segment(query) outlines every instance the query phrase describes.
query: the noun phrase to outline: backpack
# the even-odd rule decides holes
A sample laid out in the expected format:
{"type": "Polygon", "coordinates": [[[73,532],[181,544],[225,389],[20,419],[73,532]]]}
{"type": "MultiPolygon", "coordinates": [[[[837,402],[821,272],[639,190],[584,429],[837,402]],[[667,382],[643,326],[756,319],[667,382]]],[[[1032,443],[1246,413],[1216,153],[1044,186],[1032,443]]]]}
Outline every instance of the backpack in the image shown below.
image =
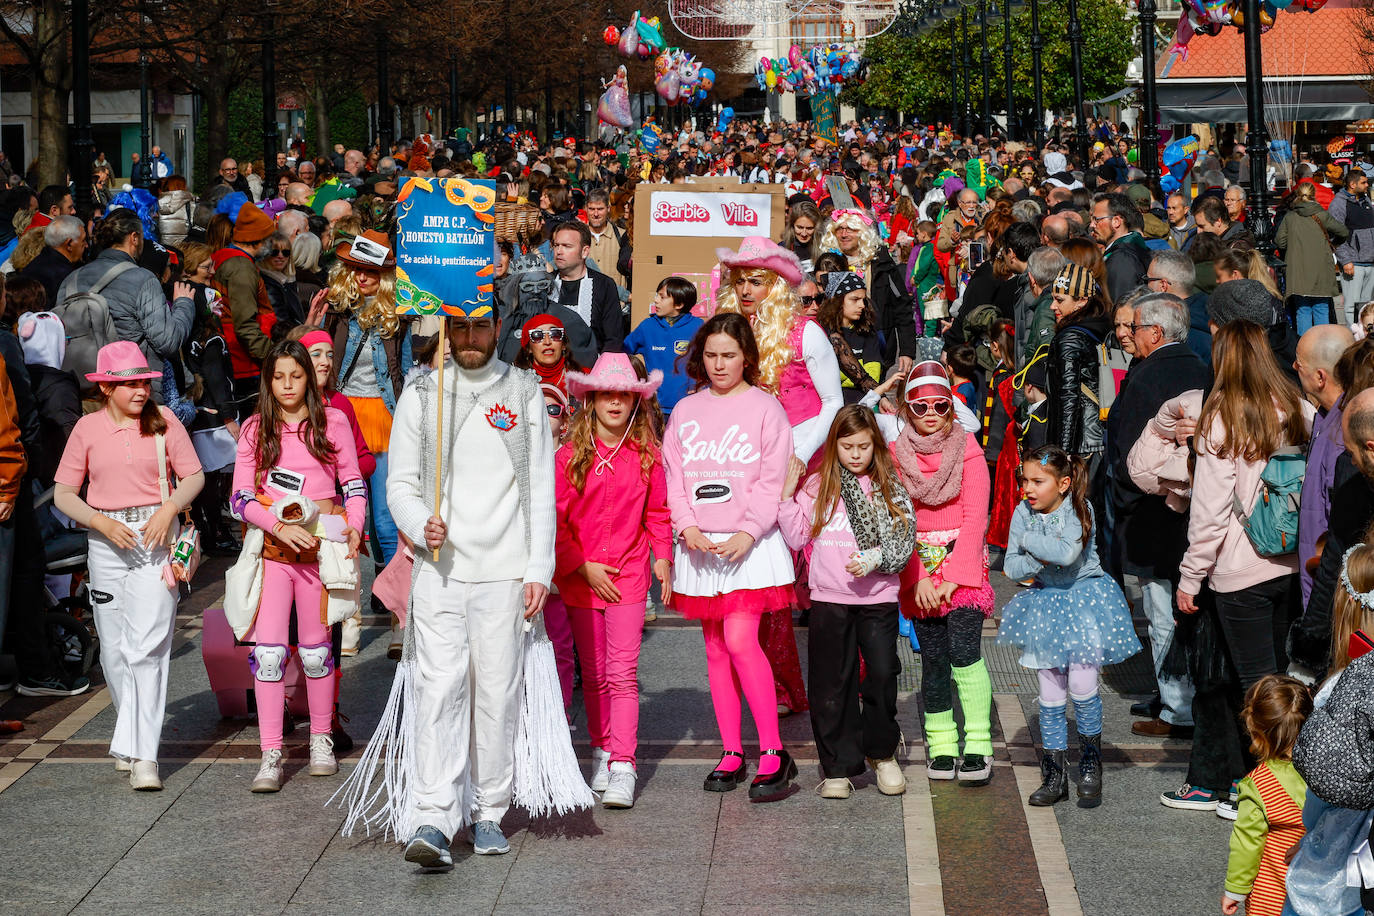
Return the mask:
{"type": "Polygon", "coordinates": [[[1256,552],[1263,557],[1275,557],[1296,552],[1301,490],[1306,468],[1306,456],[1302,447],[1286,446],[1278,449],[1270,455],[1261,474],[1258,493],[1248,515],[1238,496],[1233,496],[1233,510],[1256,552]]]}
{"type": "Polygon", "coordinates": [[[61,319],[67,335],[67,345],[62,368],[75,373],[85,393],[94,386],[85,379],[86,374],[96,371],[97,354],[101,347],[118,339],[115,326],[103,290],[119,276],[138,267],[135,263],[126,261],[113,265],[90,287],[69,292],[52,311],[61,319]]]}

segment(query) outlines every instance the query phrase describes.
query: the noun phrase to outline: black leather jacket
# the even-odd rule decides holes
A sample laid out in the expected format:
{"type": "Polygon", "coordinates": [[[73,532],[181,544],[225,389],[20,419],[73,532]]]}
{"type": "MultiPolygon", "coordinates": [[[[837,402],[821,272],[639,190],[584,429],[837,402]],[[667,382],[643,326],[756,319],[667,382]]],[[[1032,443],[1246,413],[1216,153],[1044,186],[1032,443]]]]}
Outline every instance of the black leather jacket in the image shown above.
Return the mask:
{"type": "Polygon", "coordinates": [[[1047,366],[1049,412],[1048,417],[1048,441],[1062,448],[1071,455],[1086,456],[1105,449],[1105,430],[1097,403],[1087,392],[1097,393],[1099,362],[1097,347],[1109,333],[1110,319],[1104,315],[1081,320],[1057,331],[1050,344],[1047,366]]]}

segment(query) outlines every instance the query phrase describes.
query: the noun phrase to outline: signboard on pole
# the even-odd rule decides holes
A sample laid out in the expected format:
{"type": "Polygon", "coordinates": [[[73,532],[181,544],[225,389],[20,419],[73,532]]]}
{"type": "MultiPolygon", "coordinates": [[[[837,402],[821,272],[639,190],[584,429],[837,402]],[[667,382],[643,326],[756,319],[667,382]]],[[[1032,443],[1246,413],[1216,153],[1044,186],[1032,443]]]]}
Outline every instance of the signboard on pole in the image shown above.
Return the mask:
{"type": "Polygon", "coordinates": [[[833,90],[823,90],[810,97],[810,103],[815,124],[816,132],[818,136],[835,146],[839,146],[839,136],[837,124],[837,101],[833,90]]]}
{"type": "Polygon", "coordinates": [[[414,177],[407,179],[397,198],[397,309],[399,314],[422,315],[446,315],[475,318],[493,315],[495,257],[494,208],[496,197],[495,181],[458,178],[430,179],[414,177]]]}

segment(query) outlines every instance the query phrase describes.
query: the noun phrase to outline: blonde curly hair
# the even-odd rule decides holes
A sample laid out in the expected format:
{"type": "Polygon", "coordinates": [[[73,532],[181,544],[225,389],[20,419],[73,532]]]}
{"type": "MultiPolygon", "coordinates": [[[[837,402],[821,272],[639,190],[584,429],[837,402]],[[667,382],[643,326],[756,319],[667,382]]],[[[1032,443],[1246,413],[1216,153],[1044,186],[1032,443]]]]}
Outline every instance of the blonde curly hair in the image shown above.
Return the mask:
{"type": "Polygon", "coordinates": [[[783,369],[795,356],[788,341],[789,335],[800,315],[800,301],[796,291],[774,271],[758,268],[735,268],[727,271],[718,295],[716,311],[743,314],[735,286],[741,279],[761,278],[769,288],[762,301],[757,302],[752,327],[758,347],[760,386],[777,395],[783,369]]]}
{"type": "Polygon", "coordinates": [[[827,222],[820,238],[819,247],[821,251],[842,251],[834,232],[836,228],[843,226],[854,230],[859,233],[858,252],[856,256],[847,256],[850,266],[861,271],[867,271],[875,257],[880,243],[876,229],[871,225],[866,225],[855,212],[844,213],[837,219],[833,216],[827,222]]]}
{"type": "Polygon", "coordinates": [[[378,291],[371,303],[367,303],[359,290],[356,277],[351,269],[340,260],[336,260],[330,269],[328,281],[328,300],[331,312],[351,312],[363,330],[375,330],[381,338],[388,339],[395,335],[400,327],[400,320],[396,313],[396,278],[394,269],[380,271],[380,283],[378,291]]]}

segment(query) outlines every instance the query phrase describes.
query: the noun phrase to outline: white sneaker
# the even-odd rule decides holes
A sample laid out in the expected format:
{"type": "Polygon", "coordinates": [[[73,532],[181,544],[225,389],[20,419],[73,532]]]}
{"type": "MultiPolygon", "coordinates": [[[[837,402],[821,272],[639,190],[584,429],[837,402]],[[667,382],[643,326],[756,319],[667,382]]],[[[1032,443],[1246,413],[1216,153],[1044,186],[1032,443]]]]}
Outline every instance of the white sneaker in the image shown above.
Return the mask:
{"type": "Polygon", "coordinates": [[[133,789],[139,791],[162,791],[163,785],[158,775],[158,766],[156,761],[146,760],[136,760],[131,763],[130,783],[133,789]]]}
{"type": "Polygon", "coordinates": [[[131,772],[132,766],[131,760],[117,756],[114,760],[114,768],[116,772],[123,773],[131,772]]]}
{"type": "Polygon", "coordinates": [[[269,749],[263,751],[260,767],[251,787],[251,791],[255,793],[274,793],[280,791],[282,775],[282,759],[283,753],[281,749],[269,749]]]}
{"type": "Polygon", "coordinates": [[[310,753],[309,776],[330,776],[338,773],[338,765],[333,753],[334,742],[331,734],[312,734],[310,738],[310,753]]]}
{"type": "Polygon", "coordinates": [[[852,784],[848,778],[839,777],[837,778],[826,778],[817,786],[816,791],[820,797],[828,799],[847,799],[851,796],[853,789],[852,784]]]}
{"type": "Polygon", "coordinates": [[[881,793],[887,795],[899,795],[905,793],[907,786],[906,779],[894,756],[880,760],[869,759],[868,763],[875,773],[877,785],[881,793]]]}
{"type": "Polygon", "coordinates": [[[592,747],[592,776],[589,787],[595,792],[602,792],[607,788],[609,777],[610,752],[600,747],[592,747]]]}
{"type": "Polygon", "coordinates": [[[633,808],[636,776],[633,765],[626,761],[616,761],[610,764],[607,785],[602,795],[602,805],[607,808],[633,808]]]}

